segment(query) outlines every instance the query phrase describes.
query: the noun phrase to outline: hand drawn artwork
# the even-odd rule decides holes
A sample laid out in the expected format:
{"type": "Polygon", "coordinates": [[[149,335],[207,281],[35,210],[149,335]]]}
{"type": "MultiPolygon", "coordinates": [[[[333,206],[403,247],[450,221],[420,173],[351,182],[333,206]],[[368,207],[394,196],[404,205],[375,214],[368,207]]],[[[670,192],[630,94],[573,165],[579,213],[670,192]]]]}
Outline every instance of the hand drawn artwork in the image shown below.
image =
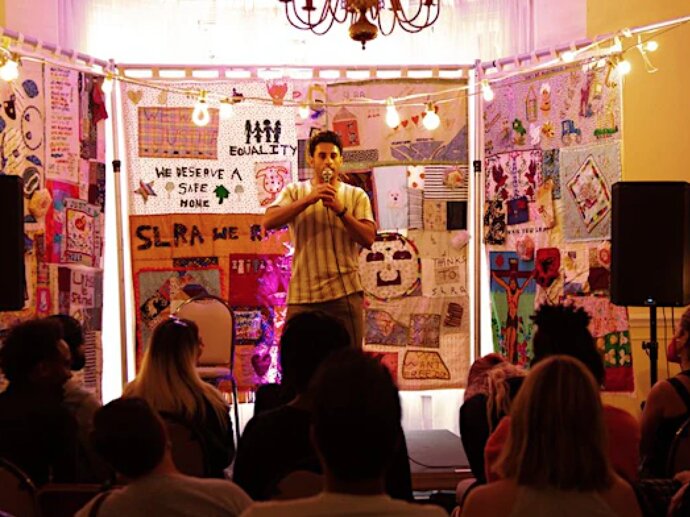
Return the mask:
{"type": "Polygon", "coordinates": [[[538,186],[542,184],[542,152],[538,150],[528,150],[526,151],[514,151],[488,156],[485,162],[486,175],[485,194],[487,200],[501,200],[506,201],[525,198],[530,202],[535,201],[535,196],[538,186]]]}
{"type": "Polygon", "coordinates": [[[434,297],[446,297],[467,296],[467,257],[465,252],[459,256],[451,256],[453,257],[442,256],[430,258],[422,258],[422,292],[423,296],[434,297]]]}
{"type": "Polygon", "coordinates": [[[618,141],[613,143],[561,151],[560,169],[561,183],[566,189],[563,195],[565,211],[564,234],[566,240],[600,240],[610,238],[611,200],[611,185],[621,179],[620,145],[618,141]]]}
{"type": "Polygon", "coordinates": [[[373,182],[374,182],[378,212],[378,219],[377,219],[379,230],[393,230],[406,229],[408,222],[408,205],[406,168],[401,166],[394,167],[375,167],[373,170],[373,182]]]}
{"type": "Polygon", "coordinates": [[[366,309],[365,314],[365,326],[366,330],[365,339],[365,344],[375,344],[391,346],[406,346],[408,341],[409,326],[398,321],[387,311],[378,309],[366,309]]]}
{"type": "Polygon", "coordinates": [[[248,305],[265,306],[286,305],[287,294],[291,271],[291,257],[277,254],[231,254],[229,258],[230,262],[229,279],[229,290],[228,299],[231,305],[248,305]]]}
{"type": "Polygon", "coordinates": [[[92,330],[101,330],[101,325],[103,302],[103,271],[99,269],[86,267],[77,265],[63,266],[55,264],[49,264],[50,271],[52,303],[56,313],[68,314],[74,317],[84,324],[85,328],[92,330]]]}
{"type": "Polygon", "coordinates": [[[380,300],[389,300],[409,296],[413,296],[419,292],[421,277],[421,263],[417,248],[413,242],[397,233],[378,233],[370,251],[363,248],[359,257],[359,269],[362,282],[366,294],[380,300]]]}
{"type": "Polygon", "coordinates": [[[292,175],[290,170],[291,164],[288,160],[281,162],[259,162],[255,164],[255,177],[257,181],[257,190],[259,198],[259,204],[265,207],[271,204],[287,183],[292,180],[292,175]]]}
{"type": "Polygon", "coordinates": [[[591,318],[589,329],[596,340],[597,346],[604,359],[605,371],[605,377],[604,390],[609,391],[621,391],[630,392],[634,390],[634,372],[633,368],[627,308],[613,305],[608,298],[591,296],[575,297],[568,299],[574,306],[584,308],[591,318]]]}
{"type": "Polygon", "coordinates": [[[135,305],[138,309],[137,318],[137,363],[141,359],[153,329],[159,322],[173,313],[182,302],[198,294],[206,293],[221,297],[221,268],[194,269],[166,268],[153,269],[149,268],[143,268],[135,273],[135,305]]]}
{"type": "Polygon", "coordinates": [[[51,93],[46,99],[45,126],[47,147],[46,158],[46,176],[51,179],[56,179],[79,184],[79,164],[80,152],[79,129],[79,115],[78,72],[55,65],[46,64],[44,82],[46,91],[51,93]]]}
{"type": "Polygon", "coordinates": [[[96,267],[101,267],[102,246],[102,225],[100,207],[88,203],[78,199],[66,198],[64,204],[66,213],[65,244],[61,251],[63,263],[76,263],[96,267]]]}
{"type": "MultiPolygon", "coordinates": [[[[385,123],[385,106],[334,106],[328,108],[328,117],[331,127],[343,138],[345,166],[355,168],[365,166],[374,162],[381,166],[399,163],[420,164],[429,162],[463,164],[468,162],[467,104],[466,97],[459,97],[456,92],[448,94],[447,98],[455,98],[452,102],[436,104],[437,112],[442,121],[441,126],[432,132],[423,127],[424,108],[418,106],[408,107],[398,106],[401,121],[398,127],[391,129],[385,123]]],[[[327,85],[328,103],[344,103],[356,101],[361,98],[378,99],[418,94],[432,94],[465,85],[465,81],[440,79],[400,79],[376,80],[335,83],[327,85]]]]}
{"type": "Polygon", "coordinates": [[[533,334],[533,325],[529,317],[533,312],[536,286],[534,279],[536,272],[533,262],[520,261],[516,252],[490,252],[490,258],[492,311],[492,328],[494,339],[495,350],[503,355],[514,364],[526,364],[531,354],[531,345],[533,334]]]}
{"type": "Polygon", "coordinates": [[[617,72],[608,65],[601,68],[562,67],[539,71],[523,76],[519,82],[506,78],[504,84],[500,81],[494,83],[495,99],[485,105],[485,150],[489,154],[538,146],[543,149],[562,149],[572,146],[587,145],[608,140],[620,140],[622,85],[617,72]]]}
{"type": "Polygon", "coordinates": [[[44,188],[45,182],[44,175],[45,153],[44,126],[44,97],[43,68],[40,63],[25,60],[21,65],[19,78],[11,82],[0,81],[0,174],[9,174],[21,177],[24,183],[24,196],[25,230],[30,231],[41,228],[39,219],[30,209],[32,197],[44,188]]]}
{"type": "MultiPolygon", "coordinates": [[[[232,118],[220,119],[217,108],[210,108],[211,121],[205,127],[196,126],[191,119],[192,109],[187,98],[180,95],[169,95],[164,106],[159,101],[159,90],[138,85],[122,84],[126,152],[129,166],[135,173],[129,175],[130,200],[130,214],[137,215],[184,213],[202,214],[207,213],[262,214],[283,185],[293,180],[298,169],[297,156],[298,144],[296,134],[294,106],[243,102],[244,97],[267,97],[267,84],[262,81],[242,81],[210,83],[173,83],[176,89],[206,90],[215,95],[226,96],[234,100],[232,118]]],[[[292,99],[292,84],[288,81],[269,85],[276,99],[292,99]]]]}
{"type": "Polygon", "coordinates": [[[451,377],[450,372],[439,353],[435,351],[427,351],[411,350],[405,352],[402,368],[402,376],[405,380],[412,381],[443,380],[449,381],[451,377]]]}

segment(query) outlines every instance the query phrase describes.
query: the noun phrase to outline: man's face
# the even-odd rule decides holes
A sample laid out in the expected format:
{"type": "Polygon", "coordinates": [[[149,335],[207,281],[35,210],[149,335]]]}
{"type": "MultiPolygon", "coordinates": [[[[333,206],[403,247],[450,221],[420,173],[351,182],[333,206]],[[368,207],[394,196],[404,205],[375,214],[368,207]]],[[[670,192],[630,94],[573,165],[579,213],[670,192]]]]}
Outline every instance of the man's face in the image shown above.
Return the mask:
{"type": "Polygon", "coordinates": [[[342,164],[343,159],[339,151],[338,147],[330,143],[323,142],[317,144],[313,155],[308,158],[309,165],[313,168],[314,176],[318,182],[322,182],[322,173],[324,169],[329,168],[333,171],[333,179],[337,179],[339,170],[342,164]]]}
{"type": "Polygon", "coordinates": [[[53,358],[42,361],[36,368],[36,372],[35,381],[45,387],[56,388],[63,386],[65,382],[71,378],[71,356],[69,347],[64,340],[58,340],[57,347],[59,352],[58,356],[53,358]]]}

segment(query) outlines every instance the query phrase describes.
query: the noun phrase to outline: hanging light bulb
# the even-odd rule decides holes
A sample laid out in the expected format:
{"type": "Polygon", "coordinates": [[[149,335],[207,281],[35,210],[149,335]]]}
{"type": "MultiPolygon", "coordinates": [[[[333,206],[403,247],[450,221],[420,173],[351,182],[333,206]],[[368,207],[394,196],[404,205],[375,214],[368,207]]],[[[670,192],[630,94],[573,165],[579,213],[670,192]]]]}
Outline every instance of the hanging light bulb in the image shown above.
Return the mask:
{"type": "Polygon", "coordinates": [[[659,45],[656,41],[652,40],[649,41],[644,44],[645,51],[646,50],[649,52],[653,52],[657,50],[659,45]]]}
{"type": "Polygon", "coordinates": [[[211,118],[208,107],[208,104],[206,100],[206,91],[201,91],[198,99],[193,111],[192,116],[192,120],[195,125],[200,126],[205,126],[209,123],[211,118]]]}
{"type": "Polygon", "coordinates": [[[106,95],[110,95],[112,91],[113,87],[113,77],[111,73],[108,73],[105,77],[101,85],[101,89],[102,93],[106,95]]]}
{"type": "Polygon", "coordinates": [[[494,92],[491,87],[488,79],[483,79],[481,82],[481,88],[482,94],[484,101],[489,102],[493,100],[495,96],[494,92]]]}
{"type": "Polygon", "coordinates": [[[569,63],[574,61],[576,55],[574,51],[566,51],[561,54],[561,58],[563,62],[569,63]]]}
{"type": "Polygon", "coordinates": [[[631,66],[630,62],[624,59],[622,59],[617,62],[616,68],[617,72],[621,75],[627,75],[631,70],[631,66]]]}
{"type": "Polygon", "coordinates": [[[395,128],[399,126],[401,121],[399,114],[394,104],[393,98],[389,97],[386,102],[386,114],[385,119],[387,126],[391,128],[395,128]]]}
{"type": "Polygon", "coordinates": [[[422,121],[424,126],[428,130],[434,130],[438,128],[440,124],[440,118],[437,114],[435,108],[431,102],[429,102],[422,121]]]}
{"type": "Polygon", "coordinates": [[[8,82],[16,80],[19,76],[19,58],[15,55],[13,55],[8,53],[2,57],[5,59],[3,63],[0,67],[0,79],[8,82]]]}
{"type": "Polygon", "coordinates": [[[299,106],[298,111],[298,113],[301,119],[305,120],[309,117],[310,113],[310,109],[307,103],[303,103],[299,106]]]}
{"type": "Polygon", "coordinates": [[[232,101],[228,98],[220,100],[220,109],[219,114],[220,118],[225,120],[229,119],[233,116],[234,110],[232,101]]]}

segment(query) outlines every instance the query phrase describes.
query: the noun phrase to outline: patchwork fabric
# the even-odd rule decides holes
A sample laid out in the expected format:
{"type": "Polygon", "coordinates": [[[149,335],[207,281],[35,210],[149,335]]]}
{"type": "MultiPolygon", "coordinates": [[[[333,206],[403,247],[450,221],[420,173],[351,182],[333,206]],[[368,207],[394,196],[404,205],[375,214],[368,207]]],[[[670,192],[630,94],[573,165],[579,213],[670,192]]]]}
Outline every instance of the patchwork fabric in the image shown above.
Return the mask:
{"type": "Polygon", "coordinates": [[[439,199],[459,201],[468,201],[468,185],[469,183],[467,166],[442,166],[428,165],[424,167],[425,172],[424,185],[424,199],[439,199]]]}
{"type": "Polygon", "coordinates": [[[55,65],[46,64],[44,68],[45,91],[50,91],[50,95],[46,99],[47,103],[45,116],[46,154],[46,177],[76,184],[79,184],[79,165],[80,153],[79,130],[79,110],[78,97],[73,93],[78,81],[79,72],[55,65]]]}
{"type": "Polygon", "coordinates": [[[566,240],[600,240],[610,238],[611,202],[611,185],[621,179],[620,142],[615,142],[585,148],[565,149],[561,151],[561,184],[566,186],[567,190],[563,195],[565,212],[564,233],[566,240]]]}
{"type": "Polygon", "coordinates": [[[505,243],[506,237],[506,214],[504,208],[504,201],[497,199],[487,201],[485,205],[484,224],[484,235],[485,243],[491,245],[501,245],[505,243]]]}
{"type": "Polygon", "coordinates": [[[424,224],[423,215],[423,195],[421,191],[416,189],[408,188],[407,191],[409,214],[408,212],[409,221],[407,227],[411,229],[418,229],[423,228],[424,224]]]}
{"type": "Polygon", "coordinates": [[[542,172],[543,180],[546,184],[547,179],[551,179],[553,183],[553,199],[561,199],[560,170],[560,162],[559,158],[560,154],[559,149],[549,149],[543,151],[542,172]]]}
{"type": "Polygon", "coordinates": [[[528,201],[534,201],[537,187],[542,184],[542,152],[538,150],[529,150],[525,151],[514,151],[486,157],[485,168],[486,172],[485,195],[487,200],[493,200],[498,199],[506,201],[512,199],[526,197],[528,201]]]}
{"type": "Polygon", "coordinates": [[[378,211],[378,225],[380,230],[395,230],[407,228],[408,220],[407,176],[405,167],[374,167],[373,173],[378,211]]]}
{"type": "Polygon", "coordinates": [[[228,300],[231,305],[251,305],[264,306],[285,305],[286,301],[291,271],[291,257],[277,254],[230,254],[229,288],[228,300]]]}
{"type": "Polygon", "coordinates": [[[421,262],[417,248],[413,242],[397,233],[379,233],[370,250],[364,249],[360,252],[359,263],[359,269],[362,283],[365,291],[368,295],[380,300],[388,300],[413,295],[419,291],[421,278],[421,262]]]}
{"type": "Polygon", "coordinates": [[[446,201],[424,200],[423,203],[423,212],[424,230],[446,231],[447,227],[447,210],[446,201]]]}

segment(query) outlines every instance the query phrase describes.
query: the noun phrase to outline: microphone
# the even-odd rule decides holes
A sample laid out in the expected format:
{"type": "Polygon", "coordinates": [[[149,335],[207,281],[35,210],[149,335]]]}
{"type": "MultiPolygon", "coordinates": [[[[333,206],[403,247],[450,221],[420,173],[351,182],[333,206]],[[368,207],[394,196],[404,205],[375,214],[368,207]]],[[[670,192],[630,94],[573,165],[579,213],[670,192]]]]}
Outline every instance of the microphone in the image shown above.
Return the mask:
{"type": "Polygon", "coordinates": [[[325,183],[330,183],[333,176],[333,171],[329,168],[324,168],[322,172],[322,178],[325,183]]]}

